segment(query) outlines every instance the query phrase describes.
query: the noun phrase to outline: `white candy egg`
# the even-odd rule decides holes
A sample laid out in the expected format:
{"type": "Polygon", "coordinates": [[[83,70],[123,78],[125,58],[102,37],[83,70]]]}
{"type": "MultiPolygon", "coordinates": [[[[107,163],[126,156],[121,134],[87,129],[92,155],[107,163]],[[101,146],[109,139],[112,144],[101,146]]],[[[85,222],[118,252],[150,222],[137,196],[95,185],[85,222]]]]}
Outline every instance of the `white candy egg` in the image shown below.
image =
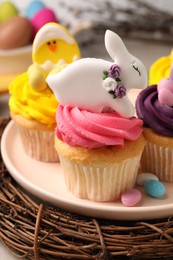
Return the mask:
{"type": "Polygon", "coordinates": [[[140,186],[144,186],[144,183],[149,180],[154,179],[152,180],[157,180],[158,181],[159,180],[157,176],[156,175],[152,173],[145,172],[140,174],[139,174],[137,178],[136,184],[140,186]]]}

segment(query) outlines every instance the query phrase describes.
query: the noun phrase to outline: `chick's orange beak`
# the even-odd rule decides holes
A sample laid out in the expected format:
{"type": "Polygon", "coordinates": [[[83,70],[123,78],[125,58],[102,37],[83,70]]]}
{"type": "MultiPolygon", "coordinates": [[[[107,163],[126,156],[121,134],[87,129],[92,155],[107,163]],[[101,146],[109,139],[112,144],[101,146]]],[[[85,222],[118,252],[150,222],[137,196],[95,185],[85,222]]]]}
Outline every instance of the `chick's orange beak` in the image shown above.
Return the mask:
{"type": "Polygon", "coordinates": [[[55,51],[57,46],[55,45],[57,44],[51,44],[48,46],[50,50],[54,52],[55,51]]]}

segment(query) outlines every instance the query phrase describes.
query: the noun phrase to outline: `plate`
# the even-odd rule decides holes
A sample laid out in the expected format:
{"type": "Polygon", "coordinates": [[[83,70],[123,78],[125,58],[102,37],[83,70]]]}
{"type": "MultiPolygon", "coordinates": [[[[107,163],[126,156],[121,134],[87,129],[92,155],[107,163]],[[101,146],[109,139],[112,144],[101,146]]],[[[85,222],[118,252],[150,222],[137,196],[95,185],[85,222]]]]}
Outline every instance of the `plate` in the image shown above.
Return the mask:
{"type": "Polygon", "coordinates": [[[104,203],[93,202],[93,201],[81,199],[74,197],[66,188],[63,177],[63,172],[62,174],[60,163],[47,163],[36,161],[25,154],[16,128],[13,121],[10,122],[5,129],[1,141],[1,151],[4,162],[8,170],[14,179],[28,191],[42,200],[51,203],[58,207],[66,209],[66,210],[80,214],[98,218],[126,220],[134,220],[151,219],[167,217],[173,214],[173,188],[171,183],[165,183],[166,191],[166,195],[161,199],[155,199],[145,194],[142,187],[141,190],[143,195],[141,203],[137,206],[133,207],[126,207],[122,205],[120,201],[104,203]]]}

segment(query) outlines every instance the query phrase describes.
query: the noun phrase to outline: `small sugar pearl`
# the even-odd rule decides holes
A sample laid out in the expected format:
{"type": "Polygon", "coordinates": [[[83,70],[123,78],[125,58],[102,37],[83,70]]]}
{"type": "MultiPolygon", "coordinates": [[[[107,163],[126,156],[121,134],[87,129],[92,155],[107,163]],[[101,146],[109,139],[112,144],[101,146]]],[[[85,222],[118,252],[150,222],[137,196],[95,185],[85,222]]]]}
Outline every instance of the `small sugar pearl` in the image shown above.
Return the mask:
{"type": "Polygon", "coordinates": [[[141,192],[139,190],[135,189],[130,189],[126,191],[121,195],[121,201],[124,206],[130,207],[134,206],[141,200],[142,196],[141,192]]]}
{"type": "Polygon", "coordinates": [[[159,198],[163,196],[166,192],[165,186],[160,181],[149,179],[151,180],[146,181],[144,184],[144,189],[146,193],[152,197],[157,198],[159,198]]]}
{"type": "Polygon", "coordinates": [[[136,184],[140,186],[144,186],[144,183],[147,181],[151,179],[159,181],[157,180],[159,180],[157,176],[151,173],[149,173],[145,172],[147,173],[142,173],[138,175],[137,179],[136,184]]]}

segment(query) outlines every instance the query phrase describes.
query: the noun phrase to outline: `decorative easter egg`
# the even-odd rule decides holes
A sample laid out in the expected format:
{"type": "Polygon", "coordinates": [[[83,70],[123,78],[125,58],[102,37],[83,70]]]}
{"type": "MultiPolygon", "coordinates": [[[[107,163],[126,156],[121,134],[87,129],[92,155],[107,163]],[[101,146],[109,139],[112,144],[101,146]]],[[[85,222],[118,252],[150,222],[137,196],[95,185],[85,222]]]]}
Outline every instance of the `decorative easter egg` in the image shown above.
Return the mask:
{"type": "Polygon", "coordinates": [[[29,82],[30,86],[34,88],[35,90],[42,91],[47,88],[47,85],[45,81],[45,76],[46,76],[44,71],[40,66],[36,64],[32,64],[28,69],[28,74],[29,82]]]}
{"type": "Polygon", "coordinates": [[[6,1],[0,4],[0,23],[2,23],[6,21],[14,16],[17,16],[18,14],[18,10],[15,6],[14,4],[9,1],[6,1]]]}
{"type": "Polygon", "coordinates": [[[160,181],[154,180],[149,180],[145,182],[144,185],[144,189],[146,193],[152,197],[157,198],[159,198],[163,196],[166,192],[165,186],[160,181]]]}
{"type": "Polygon", "coordinates": [[[39,11],[44,8],[45,8],[45,5],[40,1],[34,0],[36,1],[31,2],[29,6],[27,7],[26,12],[26,16],[30,19],[39,11]]]}
{"type": "Polygon", "coordinates": [[[33,65],[29,68],[28,73],[29,80],[31,87],[39,91],[46,87],[47,87],[46,78],[49,73],[56,68],[56,73],[66,66],[63,64],[68,64],[80,58],[80,51],[78,45],[73,36],[69,33],[67,29],[58,23],[50,22],[40,28],[35,37],[33,42],[32,49],[32,55],[33,65]]]}
{"type": "Polygon", "coordinates": [[[80,51],[77,43],[74,38],[67,30],[67,29],[59,24],[55,23],[48,23],[42,27],[38,32],[33,42],[32,55],[33,62],[39,64],[42,68],[48,72],[49,72],[56,67],[63,64],[68,64],[73,62],[80,58],[80,51]]]}
{"type": "Polygon", "coordinates": [[[141,201],[142,195],[140,191],[136,189],[130,189],[126,191],[121,195],[121,201],[124,206],[130,207],[134,206],[141,201]]]}
{"type": "Polygon", "coordinates": [[[159,180],[157,176],[151,173],[144,172],[144,173],[139,174],[137,178],[136,184],[140,186],[144,186],[144,183],[149,180],[152,179],[159,181],[157,180],[159,180]]]}
{"type": "Polygon", "coordinates": [[[45,8],[43,9],[42,9],[38,12],[33,17],[31,20],[32,25],[33,27],[34,35],[36,34],[41,27],[47,23],[52,22],[53,22],[57,23],[58,21],[56,17],[54,12],[50,9],[49,8],[45,8]]]}
{"type": "Polygon", "coordinates": [[[0,49],[6,50],[11,49],[18,48],[26,45],[30,43],[32,32],[32,28],[29,20],[23,17],[17,16],[15,16],[0,25],[0,49]]]}

